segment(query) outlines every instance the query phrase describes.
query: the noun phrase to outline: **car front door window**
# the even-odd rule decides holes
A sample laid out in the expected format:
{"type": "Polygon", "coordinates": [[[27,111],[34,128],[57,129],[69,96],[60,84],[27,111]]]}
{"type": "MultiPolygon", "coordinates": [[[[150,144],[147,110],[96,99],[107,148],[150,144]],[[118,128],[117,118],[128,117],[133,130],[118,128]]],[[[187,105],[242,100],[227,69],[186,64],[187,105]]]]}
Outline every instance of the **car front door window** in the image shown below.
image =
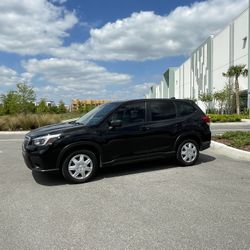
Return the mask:
{"type": "Polygon", "coordinates": [[[112,116],[111,120],[120,120],[123,127],[131,125],[145,122],[145,104],[143,101],[142,103],[138,103],[125,105],[119,108],[112,116]]]}

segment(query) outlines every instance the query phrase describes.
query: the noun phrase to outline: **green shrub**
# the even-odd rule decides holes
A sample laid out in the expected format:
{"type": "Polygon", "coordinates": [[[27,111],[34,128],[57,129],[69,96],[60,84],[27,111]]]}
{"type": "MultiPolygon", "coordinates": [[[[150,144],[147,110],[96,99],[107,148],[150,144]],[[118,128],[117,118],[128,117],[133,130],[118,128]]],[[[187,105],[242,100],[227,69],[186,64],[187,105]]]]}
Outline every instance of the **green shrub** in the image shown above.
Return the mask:
{"type": "Polygon", "coordinates": [[[241,119],[249,119],[250,117],[249,109],[245,108],[244,111],[242,111],[240,115],[241,119]]]}
{"type": "Polygon", "coordinates": [[[234,115],[229,115],[213,114],[209,114],[209,116],[211,120],[211,122],[237,122],[241,121],[241,117],[240,115],[232,114],[234,115]]]}

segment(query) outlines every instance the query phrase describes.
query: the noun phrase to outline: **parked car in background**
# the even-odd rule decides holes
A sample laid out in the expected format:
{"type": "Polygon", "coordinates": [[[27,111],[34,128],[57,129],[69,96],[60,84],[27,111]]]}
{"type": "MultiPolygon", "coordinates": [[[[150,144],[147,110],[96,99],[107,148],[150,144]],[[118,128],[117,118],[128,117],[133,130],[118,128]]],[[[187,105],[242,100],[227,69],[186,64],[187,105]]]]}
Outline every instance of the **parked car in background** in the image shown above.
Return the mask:
{"type": "Polygon", "coordinates": [[[45,172],[60,170],[67,181],[75,183],[81,183],[90,180],[97,172],[100,167],[150,159],[172,156],[176,157],[178,163],[185,166],[189,166],[195,164],[199,156],[199,151],[209,148],[211,139],[210,125],[210,120],[194,102],[189,100],[167,99],[139,99],[141,100],[120,101],[112,102],[101,105],[92,110],[76,121],[72,122],[46,126],[34,130],[28,133],[25,137],[22,149],[24,159],[27,166],[34,171],[45,172]]]}

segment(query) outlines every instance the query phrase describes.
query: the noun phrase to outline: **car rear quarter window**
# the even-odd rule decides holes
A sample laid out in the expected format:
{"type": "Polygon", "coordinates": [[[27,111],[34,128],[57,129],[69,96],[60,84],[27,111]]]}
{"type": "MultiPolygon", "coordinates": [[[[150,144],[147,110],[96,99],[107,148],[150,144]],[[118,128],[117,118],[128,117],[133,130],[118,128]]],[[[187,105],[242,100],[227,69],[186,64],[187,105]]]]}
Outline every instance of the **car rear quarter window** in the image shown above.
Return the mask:
{"type": "Polygon", "coordinates": [[[175,106],[172,101],[153,101],[149,102],[149,108],[150,116],[152,121],[159,121],[164,120],[171,119],[176,117],[176,113],[175,106]]]}
{"type": "Polygon", "coordinates": [[[196,108],[191,104],[184,102],[176,102],[177,110],[178,115],[180,116],[184,116],[189,115],[195,112],[196,110],[196,108]]]}

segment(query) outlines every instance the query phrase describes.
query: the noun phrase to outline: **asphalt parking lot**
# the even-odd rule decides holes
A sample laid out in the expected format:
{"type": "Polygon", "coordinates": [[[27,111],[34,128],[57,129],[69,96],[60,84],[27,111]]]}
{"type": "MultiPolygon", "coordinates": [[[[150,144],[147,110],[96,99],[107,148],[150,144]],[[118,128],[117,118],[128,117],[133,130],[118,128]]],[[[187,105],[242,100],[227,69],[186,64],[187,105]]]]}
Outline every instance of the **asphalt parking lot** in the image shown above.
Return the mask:
{"type": "Polygon", "coordinates": [[[119,166],[102,170],[93,182],[77,185],[68,185],[59,174],[40,174],[32,173],[24,164],[21,154],[22,135],[17,136],[0,135],[0,249],[119,249],[250,249],[250,162],[239,162],[217,154],[210,149],[203,152],[197,165],[190,167],[178,167],[173,160],[165,160],[119,166]]]}

